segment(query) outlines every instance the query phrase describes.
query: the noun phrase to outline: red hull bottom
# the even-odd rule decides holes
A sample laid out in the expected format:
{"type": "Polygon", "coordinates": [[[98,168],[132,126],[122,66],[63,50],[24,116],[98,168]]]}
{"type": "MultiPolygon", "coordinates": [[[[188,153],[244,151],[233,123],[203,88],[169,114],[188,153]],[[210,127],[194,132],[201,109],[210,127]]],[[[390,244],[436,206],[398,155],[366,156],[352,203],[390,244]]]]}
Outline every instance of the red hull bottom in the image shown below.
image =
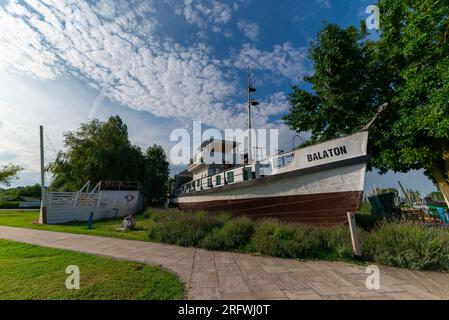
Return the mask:
{"type": "Polygon", "coordinates": [[[347,212],[354,212],[359,208],[362,198],[363,192],[359,191],[353,192],[347,192],[327,193],[307,195],[285,196],[262,198],[255,198],[232,200],[222,200],[203,202],[181,203],[178,204],[179,209],[187,211],[202,210],[209,212],[228,212],[234,215],[244,215],[255,219],[266,218],[274,218],[287,222],[320,225],[344,224],[347,220],[347,212]]]}

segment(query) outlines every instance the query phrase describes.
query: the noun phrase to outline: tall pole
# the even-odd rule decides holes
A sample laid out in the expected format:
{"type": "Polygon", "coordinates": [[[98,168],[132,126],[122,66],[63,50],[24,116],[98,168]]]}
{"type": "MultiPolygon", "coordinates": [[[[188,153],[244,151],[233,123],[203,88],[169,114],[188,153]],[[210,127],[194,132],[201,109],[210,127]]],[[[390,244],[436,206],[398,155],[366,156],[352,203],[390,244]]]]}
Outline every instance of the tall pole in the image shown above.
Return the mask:
{"type": "Polygon", "coordinates": [[[248,66],[248,126],[249,144],[248,159],[248,163],[251,163],[252,157],[252,132],[251,111],[251,76],[250,69],[248,66]]]}
{"type": "Polygon", "coordinates": [[[40,129],[40,155],[41,177],[41,204],[39,221],[42,225],[47,223],[45,200],[45,172],[44,151],[44,142],[43,131],[43,127],[41,124],[40,129]]]}
{"type": "Polygon", "coordinates": [[[404,194],[405,198],[411,207],[413,208],[413,203],[408,194],[405,190],[400,181],[398,181],[398,183],[401,189],[404,194]]]}

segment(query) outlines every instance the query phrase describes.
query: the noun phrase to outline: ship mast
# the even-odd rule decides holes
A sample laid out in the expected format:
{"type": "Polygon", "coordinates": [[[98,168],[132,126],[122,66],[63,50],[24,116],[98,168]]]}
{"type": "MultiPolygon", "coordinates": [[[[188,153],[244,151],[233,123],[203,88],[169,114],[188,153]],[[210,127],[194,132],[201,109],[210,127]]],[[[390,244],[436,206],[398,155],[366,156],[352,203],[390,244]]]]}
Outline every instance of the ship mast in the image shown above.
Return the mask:
{"type": "Polygon", "coordinates": [[[256,106],[259,104],[256,100],[254,100],[251,96],[252,93],[256,92],[256,88],[252,87],[251,71],[249,67],[248,68],[248,142],[249,146],[248,151],[248,163],[250,164],[252,161],[252,126],[251,111],[251,107],[256,106]]]}

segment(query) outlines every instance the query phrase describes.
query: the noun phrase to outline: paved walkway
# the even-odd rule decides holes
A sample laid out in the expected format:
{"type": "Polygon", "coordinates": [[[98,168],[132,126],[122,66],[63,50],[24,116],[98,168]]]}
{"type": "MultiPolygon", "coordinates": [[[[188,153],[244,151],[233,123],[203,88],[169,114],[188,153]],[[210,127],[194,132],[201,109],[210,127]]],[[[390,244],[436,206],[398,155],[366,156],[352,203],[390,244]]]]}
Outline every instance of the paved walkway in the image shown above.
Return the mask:
{"type": "Polygon", "coordinates": [[[364,283],[368,275],[364,273],[365,268],[338,262],[312,261],[301,262],[295,260],[252,256],[243,254],[220,252],[214,252],[191,248],[185,248],[171,245],[65,233],[8,227],[0,226],[0,238],[49,247],[58,248],[159,265],[178,274],[185,284],[188,299],[442,299],[449,299],[449,274],[433,272],[420,272],[388,267],[381,267],[380,290],[367,290],[364,283]]]}

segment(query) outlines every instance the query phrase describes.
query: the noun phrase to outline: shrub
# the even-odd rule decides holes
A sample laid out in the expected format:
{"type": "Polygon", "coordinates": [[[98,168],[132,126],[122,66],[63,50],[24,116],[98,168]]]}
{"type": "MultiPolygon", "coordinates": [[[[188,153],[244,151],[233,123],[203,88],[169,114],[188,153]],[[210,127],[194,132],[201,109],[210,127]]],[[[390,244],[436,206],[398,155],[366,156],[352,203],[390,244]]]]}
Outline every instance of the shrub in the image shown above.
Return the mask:
{"type": "Polygon", "coordinates": [[[15,209],[19,208],[19,202],[15,201],[8,201],[6,202],[0,201],[0,209],[15,209]]]}
{"type": "Polygon", "coordinates": [[[260,222],[252,239],[251,248],[257,253],[264,255],[288,258],[298,258],[303,256],[303,252],[305,248],[305,244],[300,239],[301,232],[289,225],[281,224],[274,220],[269,220],[267,221],[260,222]]]}
{"type": "Polygon", "coordinates": [[[402,267],[420,270],[422,269],[437,268],[445,270],[449,270],[449,234],[443,229],[431,228],[415,222],[384,222],[374,231],[370,233],[361,233],[361,239],[362,253],[365,259],[387,265],[402,267]]]}
{"type": "Polygon", "coordinates": [[[253,252],[265,255],[288,258],[342,258],[346,259],[353,256],[349,232],[345,226],[337,227],[320,228],[303,225],[292,225],[282,224],[272,220],[270,221],[264,221],[259,223],[253,236],[250,247],[253,252]]]}
{"type": "Polygon", "coordinates": [[[224,224],[223,228],[216,228],[210,233],[202,240],[200,245],[206,249],[215,250],[230,250],[239,249],[246,245],[249,241],[251,236],[254,231],[254,225],[253,221],[246,217],[240,217],[229,221],[224,224]]]}
{"type": "Polygon", "coordinates": [[[258,224],[250,245],[252,251],[264,255],[289,258],[303,258],[308,256],[316,249],[319,244],[312,228],[305,226],[281,224],[274,220],[267,220],[261,222],[258,224]]]}
{"type": "Polygon", "coordinates": [[[274,237],[274,234],[280,226],[279,222],[275,220],[263,220],[257,223],[257,224],[249,246],[249,250],[255,253],[270,256],[282,257],[284,253],[281,247],[280,242],[277,238],[274,237]]]}
{"type": "Polygon", "coordinates": [[[156,213],[150,216],[153,223],[150,225],[148,233],[150,240],[167,243],[177,244],[183,246],[194,246],[198,245],[199,241],[215,228],[221,228],[229,217],[225,215],[217,215],[201,213],[178,213],[168,214],[156,213]]]}
{"type": "Polygon", "coordinates": [[[325,257],[329,259],[349,259],[353,257],[353,252],[350,235],[349,231],[348,226],[334,226],[332,227],[320,228],[316,230],[319,234],[320,248],[316,252],[317,254],[313,256],[317,258],[325,257]]]}

